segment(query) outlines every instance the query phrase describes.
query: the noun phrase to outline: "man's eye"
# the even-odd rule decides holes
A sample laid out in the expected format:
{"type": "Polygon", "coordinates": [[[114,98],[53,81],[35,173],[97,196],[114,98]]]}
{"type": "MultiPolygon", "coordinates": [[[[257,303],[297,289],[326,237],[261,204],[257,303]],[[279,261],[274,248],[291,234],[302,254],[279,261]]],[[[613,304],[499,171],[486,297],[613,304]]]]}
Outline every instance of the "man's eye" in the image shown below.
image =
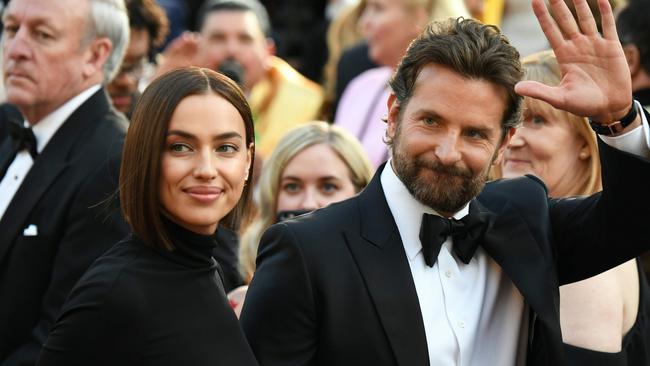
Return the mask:
{"type": "Polygon", "coordinates": [[[467,136],[472,138],[483,139],[487,137],[485,133],[483,131],[477,130],[468,130],[466,134],[467,136]]]}
{"type": "Polygon", "coordinates": [[[533,116],[531,119],[531,120],[533,123],[534,124],[542,124],[546,123],[546,121],[543,117],[539,116],[533,116]]]}
{"type": "Polygon", "coordinates": [[[423,123],[430,126],[435,124],[436,123],[434,119],[430,117],[427,117],[423,118],[423,123]]]}
{"type": "Polygon", "coordinates": [[[51,34],[47,32],[43,31],[37,31],[35,32],[37,37],[42,40],[48,40],[53,38],[51,34]]]}
{"type": "Polygon", "coordinates": [[[18,29],[18,27],[17,26],[9,25],[5,24],[5,25],[3,28],[3,33],[6,35],[14,35],[17,33],[18,29]]]}

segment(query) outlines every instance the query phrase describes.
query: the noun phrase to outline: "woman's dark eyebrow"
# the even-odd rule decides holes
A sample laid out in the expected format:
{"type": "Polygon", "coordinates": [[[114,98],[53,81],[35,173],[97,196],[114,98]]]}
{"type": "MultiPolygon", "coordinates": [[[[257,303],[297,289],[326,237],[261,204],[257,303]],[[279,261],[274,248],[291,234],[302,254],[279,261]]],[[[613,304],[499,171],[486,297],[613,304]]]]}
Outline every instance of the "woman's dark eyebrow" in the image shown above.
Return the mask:
{"type": "MultiPolygon", "coordinates": [[[[235,132],[227,132],[213,136],[213,140],[223,140],[233,138],[238,138],[243,139],[243,138],[239,133],[235,132]]],[[[168,131],[167,136],[176,135],[184,138],[196,140],[197,138],[196,136],[190,133],[180,130],[172,130],[168,131]]]]}

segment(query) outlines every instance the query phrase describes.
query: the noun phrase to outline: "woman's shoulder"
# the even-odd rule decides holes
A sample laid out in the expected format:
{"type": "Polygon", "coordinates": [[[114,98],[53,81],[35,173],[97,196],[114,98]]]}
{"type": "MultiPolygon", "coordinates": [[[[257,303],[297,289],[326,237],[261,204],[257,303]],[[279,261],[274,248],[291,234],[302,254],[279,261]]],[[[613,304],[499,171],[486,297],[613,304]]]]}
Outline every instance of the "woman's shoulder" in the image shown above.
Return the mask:
{"type": "Polygon", "coordinates": [[[109,305],[125,306],[132,310],[137,304],[138,295],[140,291],[137,277],[132,269],[136,266],[136,262],[140,260],[145,252],[143,245],[137,238],[130,236],[116,244],[93,263],[79,280],[69,295],[62,312],[73,311],[79,307],[88,308],[104,308],[109,305]]]}

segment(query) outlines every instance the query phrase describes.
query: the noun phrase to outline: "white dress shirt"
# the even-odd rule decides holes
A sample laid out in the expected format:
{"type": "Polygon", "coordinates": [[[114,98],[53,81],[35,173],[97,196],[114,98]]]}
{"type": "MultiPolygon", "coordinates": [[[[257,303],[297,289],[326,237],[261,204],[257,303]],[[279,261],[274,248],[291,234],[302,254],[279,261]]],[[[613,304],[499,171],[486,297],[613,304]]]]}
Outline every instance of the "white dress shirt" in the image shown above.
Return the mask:
{"type": "MultiPolygon", "coordinates": [[[[73,112],[99,89],[102,86],[98,84],[87,89],[69,100],[63,105],[33,125],[28,121],[24,120],[24,126],[27,127],[31,126],[36,139],[37,145],[36,150],[40,154],[53,136],[73,112]]],[[[5,175],[0,182],[0,221],[6,210],[34,163],[32,158],[28,151],[22,150],[17,153],[13,161],[9,166],[5,175]]]]}
{"type": "MultiPolygon", "coordinates": [[[[413,278],[422,314],[431,365],[441,366],[454,365],[464,366],[477,365],[515,365],[518,358],[517,351],[526,347],[519,347],[520,338],[527,339],[527,314],[522,296],[497,263],[480,247],[468,265],[464,265],[453,253],[451,237],[444,243],[433,267],[428,267],[424,261],[419,233],[423,213],[436,214],[433,210],[415,199],[395,174],[389,161],[381,174],[381,182],[388,205],[393,215],[402,240],[413,278]]],[[[467,215],[469,209],[467,205],[453,217],[459,219],[467,215]]],[[[524,356],[519,354],[519,359],[523,360],[524,356]]]]}
{"type": "MultiPolygon", "coordinates": [[[[422,213],[438,214],[433,210],[415,199],[394,172],[389,160],[381,174],[381,182],[387,202],[401,237],[414,282],[425,328],[430,364],[435,366],[524,365],[528,330],[528,309],[520,292],[495,261],[480,246],[470,262],[466,265],[456,257],[452,250],[453,241],[449,236],[444,243],[433,267],[428,267],[424,261],[419,235],[422,213]]],[[[636,155],[650,158],[650,126],[642,113],[642,126],[623,135],[613,137],[601,136],[604,142],[616,148],[636,155]]],[[[466,205],[452,217],[459,219],[468,214],[470,206],[466,205]]]]}

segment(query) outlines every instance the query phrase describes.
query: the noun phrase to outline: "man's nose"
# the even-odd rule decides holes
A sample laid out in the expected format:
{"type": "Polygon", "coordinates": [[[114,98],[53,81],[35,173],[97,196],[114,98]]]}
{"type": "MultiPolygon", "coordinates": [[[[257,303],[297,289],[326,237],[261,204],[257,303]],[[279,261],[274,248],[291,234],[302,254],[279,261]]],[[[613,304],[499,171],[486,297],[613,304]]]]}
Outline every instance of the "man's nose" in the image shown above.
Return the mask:
{"type": "Polygon", "coordinates": [[[27,32],[23,26],[12,36],[3,36],[4,51],[9,59],[14,59],[12,60],[27,58],[31,52],[31,49],[27,32]]]}
{"type": "Polygon", "coordinates": [[[455,135],[450,133],[438,143],[434,151],[436,156],[440,162],[444,165],[453,165],[461,160],[462,155],[458,147],[458,137],[455,135]]]}

